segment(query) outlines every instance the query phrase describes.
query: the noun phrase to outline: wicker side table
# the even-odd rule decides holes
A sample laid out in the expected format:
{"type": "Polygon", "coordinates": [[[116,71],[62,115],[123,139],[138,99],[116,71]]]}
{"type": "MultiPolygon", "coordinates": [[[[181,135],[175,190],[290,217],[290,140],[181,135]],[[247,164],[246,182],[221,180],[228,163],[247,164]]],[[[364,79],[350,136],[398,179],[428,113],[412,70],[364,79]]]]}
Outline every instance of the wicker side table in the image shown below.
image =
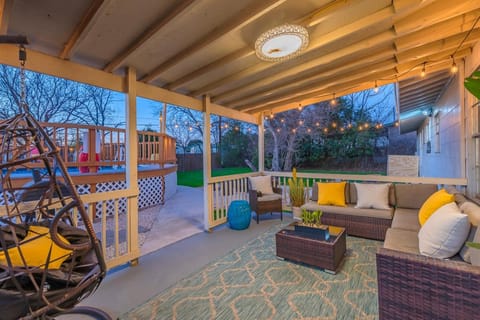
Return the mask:
{"type": "Polygon", "coordinates": [[[277,257],[318,267],[325,270],[326,272],[335,274],[344,257],[346,250],[346,235],[345,228],[329,226],[330,238],[328,241],[315,239],[303,234],[296,232],[290,228],[284,229],[276,233],[276,253],[277,257]]]}

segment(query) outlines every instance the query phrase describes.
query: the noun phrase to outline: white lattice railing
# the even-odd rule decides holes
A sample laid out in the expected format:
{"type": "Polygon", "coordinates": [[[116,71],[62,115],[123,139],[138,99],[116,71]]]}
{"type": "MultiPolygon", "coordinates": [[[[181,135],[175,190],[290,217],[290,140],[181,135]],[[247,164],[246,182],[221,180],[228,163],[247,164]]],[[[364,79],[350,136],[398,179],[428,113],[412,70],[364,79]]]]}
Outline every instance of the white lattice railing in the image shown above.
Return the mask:
{"type": "MultiPolygon", "coordinates": [[[[245,174],[211,178],[208,183],[207,188],[207,211],[208,221],[206,227],[207,230],[227,222],[227,212],[230,202],[234,200],[248,200],[248,177],[259,175],[262,173],[256,172],[245,174]]],[[[447,186],[451,186],[455,187],[461,191],[466,192],[467,178],[443,178],[409,177],[373,175],[324,174],[306,173],[297,173],[297,177],[303,179],[306,187],[306,197],[310,195],[313,184],[317,182],[334,181],[365,182],[416,183],[425,183],[436,184],[440,187],[447,186]]],[[[262,174],[273,176],[274,186],[278,187],[282,189],[282,199],[284,210],[289,210],[289,196],[287,179],[293,176],[291,172],[265,172],[262,174]]]]}

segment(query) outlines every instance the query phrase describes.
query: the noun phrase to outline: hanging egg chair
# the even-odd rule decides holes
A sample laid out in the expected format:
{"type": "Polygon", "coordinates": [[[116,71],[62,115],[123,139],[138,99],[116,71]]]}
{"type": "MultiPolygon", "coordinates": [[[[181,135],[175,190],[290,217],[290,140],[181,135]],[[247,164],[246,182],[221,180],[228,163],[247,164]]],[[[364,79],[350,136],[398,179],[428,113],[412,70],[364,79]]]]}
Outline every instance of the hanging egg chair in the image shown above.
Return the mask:
{"type": "Polygon", "coordinates": [[[0,301],[1,319],[48,319],[73,309],[73,313],[95,313],[94,319],[110,319],[105,313],[88,308],[74,309],[75,305],[95,291],[105,275],[106,267],[100,245],[84,205],[77,192],[57,147],[50,137],[29,112],[25,100],[25,78],[23,65],[26,59],[25,49],[20,46],[21,75],[21,96],[20,107],[21,113],[12,118],[0,121],[0,301]],[[32,176],[32,181],[20,186],[13,178],[19,171],[32,176]]]}

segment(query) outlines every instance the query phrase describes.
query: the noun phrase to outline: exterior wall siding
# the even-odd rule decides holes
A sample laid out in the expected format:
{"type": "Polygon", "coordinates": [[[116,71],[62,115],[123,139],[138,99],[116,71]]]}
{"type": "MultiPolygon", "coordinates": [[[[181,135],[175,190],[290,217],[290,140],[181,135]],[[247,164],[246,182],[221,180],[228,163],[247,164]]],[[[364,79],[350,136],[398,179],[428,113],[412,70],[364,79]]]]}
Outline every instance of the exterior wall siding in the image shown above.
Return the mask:
{"type": "Polygon", "coordinates": [[[462,155],[462,132],[463,128],[462,123],[461,97],[460,90],[463,80],[458,73],[452,80],[439,100],[433,108],[433,116],[427,118],[424,124],[419,131],[418,137],[420,146],[419,150],[420,154],[420,176],[429,177],[459,178],[463,176],[463,169],[464,163],[462,155]],[[439,136],[440,142],[438,150],[435,145],[435,119],[434,115],[439,113],[440,123],[440,131],[439,136]],[[427,142],[425,138],[429,136],[431,152],[427,152],[427,142]],[[430,135],[424,133],[430,129],[430,135]]]}

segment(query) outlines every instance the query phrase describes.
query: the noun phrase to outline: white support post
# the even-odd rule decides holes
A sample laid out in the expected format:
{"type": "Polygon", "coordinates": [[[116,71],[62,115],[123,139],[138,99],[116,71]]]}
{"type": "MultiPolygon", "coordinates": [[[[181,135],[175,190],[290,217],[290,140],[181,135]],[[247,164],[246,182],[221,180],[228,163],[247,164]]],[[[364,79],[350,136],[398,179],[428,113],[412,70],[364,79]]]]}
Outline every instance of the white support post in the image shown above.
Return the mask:
{"type": "Polygon", "coordinates": [[[264,166],[265,162],[264,155],[264,118],[262,113],[259,114],[258,125],[258,172],[263,173],[265,169],[264,166]]]}
{"type": "Polygon", "coordinates": [[[160,132],[165,134],[166,132],[167,114],[167,105],[164,101],[162,111],[162,116],[160,132]]]}
{"type": "Polygon", "coordinates": [[[206,231],[211,231],[210,224],[210,210],[212,207],[212,198],[210,193],[209,182],[211,175],[211,130],[210,107],[210,98],[208,95],[203,97],[204,126],[203,139],[203,170],[204,192],[204,227],[206,231]]]}
{"type": "MultiPolygon", "coordinates": [[[[129,222],[128,220],[129,242],[130,246],[129,251],[133,253],[138,253],[137,258],[140,252],[138,237],[138,168],[138,143],[136,125],[137,127],[136,110],[136,99],[137,95],[136,88],[136,71],[133,67],[128,67],[126,77],[126,116],[127,120],[126,137],[126,179],[127,189],[133,191],[135,195],[127,201],[128,205],[128,212],[129,222]]],[[[137,263],[136,259],[133,259],[132,264],[133,266],[137,263]]]]}

